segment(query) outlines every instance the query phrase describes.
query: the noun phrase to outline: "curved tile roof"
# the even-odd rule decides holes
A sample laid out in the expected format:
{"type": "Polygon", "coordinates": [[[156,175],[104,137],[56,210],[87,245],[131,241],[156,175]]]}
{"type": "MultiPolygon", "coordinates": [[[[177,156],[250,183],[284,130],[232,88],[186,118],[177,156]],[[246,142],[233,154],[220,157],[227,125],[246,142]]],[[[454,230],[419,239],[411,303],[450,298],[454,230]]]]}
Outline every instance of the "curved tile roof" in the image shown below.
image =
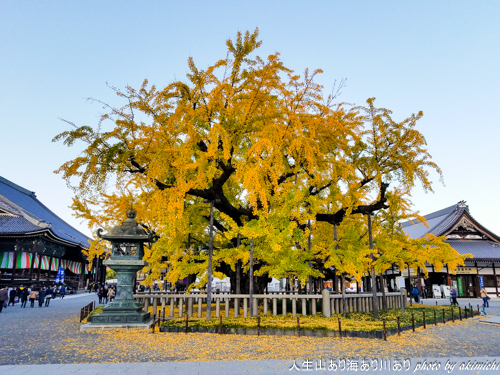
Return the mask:
{"type": "Polygon", "coordinates": [[[44,230],[50,231],[54,236],[66,241],[72,242],[76,245],[86,248],[89,246],[89,237],[78,231],[60,218],[36,198],[36,194],[0,176],[0,212],[7,212],[0,215],[0,235],[3,233],[23,233],[44,230]]]}
{"type": "Polygon", "coordinates": [[[441,226],[444,221],[448,222],[450,217],[454,217],[453,213],[456,211],[457,205],[454,205],[424,216],[427,222],[427,225],[421,222],[413,221],[414,222],[408,221],[401,223],[404,232],[412,238],[419,238],[424,236],[425,234],[430,233],[435,234],[436,230],[441,226]]]}
{"type": "Polygon", "coordinates": [[[447,242],[456,250],[462,255],[467,254],[473,254],[473,260],[489,260],[494,259],[498,260],[500,257],[500,244],[492,241],[482,240],[467,240],[463,241],[457,240],[449,240],[445,242],[447,242]]]}

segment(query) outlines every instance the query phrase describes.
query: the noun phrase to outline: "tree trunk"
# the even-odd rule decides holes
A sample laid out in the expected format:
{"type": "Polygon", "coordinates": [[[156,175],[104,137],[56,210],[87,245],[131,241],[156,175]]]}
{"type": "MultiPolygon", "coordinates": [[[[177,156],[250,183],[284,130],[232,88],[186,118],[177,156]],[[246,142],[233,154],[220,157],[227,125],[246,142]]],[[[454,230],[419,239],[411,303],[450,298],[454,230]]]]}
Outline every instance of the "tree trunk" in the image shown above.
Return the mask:
{"type": "MultiPolygon", "coordinates": [[[[342,273],[341,278],[341,283],[342,303],[342,314],[345,318],[346,314],[346,307],[347,309],[345,290],[345,275],[346,274],[342,273]]],[[[338,244],[337,243],[338,239],[337,230],[337,225],[335,222],[334,227],[334,232],[335,250],[339,249],[338,248],[338,244]]]]}
{"type": "MultiPolygon", "coordinates": [[[[236,294],[241,294],[241,267],[242,263],[241,260],[238,260],[236,266],[236,294]]],[[[237,310],[239,317],[239,307],[240,303],[238,298],[238,302],[235,305],[235,310],[237,310]]],[[[239,249],[240,243],[240,234],[238,234],[237,239],[237,246],[239,249]]]]}
{"type": "Polygon", "coordinates": [[[384,281],[384,277],[382,273],[379,277],[380,282],[380,286],[382,293],[382,309],[385,311],[387,311],[387,298],[385,292],[384,281]]]}
{"type": "Polygon", "coordinates": [[[210,203],[210,211],[209,232],[208,267],[207,288],[206,286],[207,296],[207,311],[206,320],[210,322],[211,316],[211,312],[212,290],[212,264],[213,242],[213,217],[214,203],[212,200],[210,203]]]}
{"type": "Polygon", "coordinates": [[[408,263],[408,278],[409,284],[410,300],[410,306],[412,306],[412,303],[413,297],[411,293],[412,290],[411,277],[409,265],[408,263]]]}
{"type": "Polygon", "coordinates": [[[345,285],[345,274],[343,273],[341,277],[342,289],[342,314],[345,318],[346,314],[347,306],[346,300],[345,285]]]}
{"type": "MultiPolygon", "coordinates": [[[[377,286],[375,272],[374,267],[372,267],[371,270],[372,289],[373,301],[373,310],[375,319],[379,319],[378,309],[379,311],[379,306],[377,294],[377,286]]],[[[371,250],[373,250],[372,226],[371,223],[371,213],[368,213],[368,221],[369,241],[369,245],[371,250]]],[[[372,252],[371,256],[372,262],[374,259],[373,253],[372,252]]]]}

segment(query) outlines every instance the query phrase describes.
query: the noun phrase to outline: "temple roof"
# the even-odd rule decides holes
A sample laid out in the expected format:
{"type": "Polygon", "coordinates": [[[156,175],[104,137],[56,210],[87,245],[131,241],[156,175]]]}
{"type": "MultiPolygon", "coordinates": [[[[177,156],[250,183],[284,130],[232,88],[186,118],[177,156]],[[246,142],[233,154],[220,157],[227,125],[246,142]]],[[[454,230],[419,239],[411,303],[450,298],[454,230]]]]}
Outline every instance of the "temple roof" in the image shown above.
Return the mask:
{"type": "Polygon", "coordinates": [[[474,235],[480,239],[487,239],[496,242],[500,242],[500,237],[483,226],[470,214],[469,208],[465,201],[461,201],[454,205],[424,216],[426,223],[415,220],[401,223],[402,230],[412,238],[420,238],[429,233],[438,236],[447,236],[451,239],[455,233],[461,232],[464,239],[479,239],[471,237],[474,235]]]}
{"type": "Polygon", "coordinates": [[[498,261],[500,258],[500,244],[495,242],[486,240],[468,240],[464,241],[458,240],[449,240],[448,242],[455,250],[461,254],[472,254],[474,261],[498,261]]]}
{"type": "Polygon", "coordinates": [[[89,238],[65,222],[38,200],[35,193],[24,188],[0,176],[0,236],[7,235],[21,235],[40,233],[44,232],[50,235],[55,239],[76,246],[80,246],[86,248],[89,246],[89,238]]]}
{"type": "Polygon", "coordinates": [[[468,207],[465,201],[461,201],[454,205],[424,216],[426,220],[426,224],[415,220],[401,223],[403,231],[412,238],[420,238],[427,234],[432,234],[436,236],[446,236],[449,244],[461,254],[472,254],[474,260],[496,260],[500,259],[500,237],[483,226],[471,215],[468,207]]]}

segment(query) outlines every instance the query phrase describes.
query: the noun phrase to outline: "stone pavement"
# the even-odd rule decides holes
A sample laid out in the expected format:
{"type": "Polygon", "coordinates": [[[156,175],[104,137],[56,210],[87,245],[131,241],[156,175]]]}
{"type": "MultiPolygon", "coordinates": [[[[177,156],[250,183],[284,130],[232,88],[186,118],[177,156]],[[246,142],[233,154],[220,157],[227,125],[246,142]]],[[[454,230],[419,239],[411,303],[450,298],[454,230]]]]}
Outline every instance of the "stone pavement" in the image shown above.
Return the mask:
{"type": "MultiPolygon", "coordinates": [[[[360,373],[392,374],[396,373],[437,374],[453,373],[462,374],[500,373],[500,369],[490,370],[479,369],[459,371],[460,364],[467,365],[467,361],[496,361],[500,366],[500,327],[470,321],[458,324],[447,324],[414,333],[417,344],[409,348],[397,348],[399,341],[391,343],[399,352],[384,351],[390,343],[385,344],[380,340],[363,341],[364,351],[353,351],[341,341],[331,341],[320,339],[298,341],[298,345],[317,345],[308,357],[312,360],[294,360],[294,356],[301,359],[306,357],[288,354],[282,350],[279,337],[271,350],[280,351],[282,360],[231,360],[231,354],[226,361],[209,361],[214,357],[190,357],[187,353],[183,355],[168,348],[158,350],[148,356],[142,355],[132,357],[111,341],[105,341],[107,336],[98,337],[103,345],[94,348],[98,355],[89,356],[79,351],[61,351],[61,343],[70,337],[73,342],[87,348],[95,343],[95,334],[77,333],[79,308],[98,298],[93,294],[82,294],[52,301],[49,308],[29,308],[21,309],[18,305],[5,309],[0,315],[0,375],[19,374],[109,374],[113,373],[154,374],[276,374],[299,372],[334,373],[355,372],[349,366],[355,363],[360,373]],[[368,371],[361,370],[362,361],[351,361],[355,355],[364,355],[372,361],[392,360],[397,356],[409,359],[408,368],[375,370],[371,361],[368,371]],[[336,368],[329,371],[328,364],[322,369],[315,370],[320,358],[333,359],[335,353],[336,368]],[[425,342],[429,336],[438,337],[446,340],[446,348],[434,346],[425,342]],[[455,368],[445,367],[448,361],[455,362],[455,368]],[[423,338],[420,346],[418,334],[423,338]],[[346,358],[342,364],[338,358],[346,358]],[[427,365],[423,369],[424,359],[427,365]]],[[[146,338],[169,338],[175,347],[181,347],[201,334],[190,334],[186,336],[179,334],[157,334],[146,338]]],[[[491,319],[500,321],[500,301],[492,300],[490,308],[486,309],[491,319]]],[[[219,335],[208,335],[203,338],[207,345],[218,346],[219,335]]],[[[458,299],[461,305],[478,305],[480,299],[458,299]]],[[[248,358],[270,358],[263,352],[249,353],[248,358]]],[[[140,352],[143,346],[139,343],[133,350],[140,352]]],[[[423,303],[435,304],[435,300],[424,300],[423,303]]],[[[239,338],[232,338],[236,346],[239,338]]],[[[395,365],[393,360],[389,365],[395,365]]]]}
{"type": "Polygon", "coordinates": [[[1,375],[52,375],[81,374],[96,375],[115,374],[168,375],[172,374],[181,375],[226,375],[257,374],[261,375],[299,373],[336,374],[349,373],[372,374],[392,374],[407,373],[443,375],[448,374],[498,374],[500,370],[500,356],[491,358],[483,357],[418,358],[380,359],[340,359],[320,361],[316,359],[311,360],[267,361],[233,361],[177,362],[123,363],[25,365],[0,366],[1,375]]]}

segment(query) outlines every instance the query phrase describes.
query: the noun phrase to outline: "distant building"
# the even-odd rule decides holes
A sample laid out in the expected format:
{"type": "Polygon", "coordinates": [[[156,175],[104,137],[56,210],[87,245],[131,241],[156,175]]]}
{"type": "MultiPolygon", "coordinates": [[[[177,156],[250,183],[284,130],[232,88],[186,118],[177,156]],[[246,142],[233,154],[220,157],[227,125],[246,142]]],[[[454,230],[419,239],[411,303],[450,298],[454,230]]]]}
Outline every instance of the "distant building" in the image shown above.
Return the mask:
{"type": "MultiPolygon", "coordinates": [[[[459,296],[466,297],[477,297],[483,284],[491,297],[499,297],[500,277],[500,237],[484,227],[470,213],[469,209],[464,200],[454,205],[424,216],[427,222],[427,226],[422,223],[403,222],[402,229],[412,238],[420,238],[429,233],[439,236],[446,236],[447,242],[460,254],[470,254],[474,257],[466,259],[465,267],[459,267],[454,276],[450,273],[446,266],[439,272],[430,266],[426,266],[430,277],[425,281],[430,294],[433,285],[445,285],[454,286],[458,291],[459,296]]],[[[424,283],[420,270],[410,270],[410,280],[413,285],[417,278],[424,283]]],[[[406,276],[406,271],[402,271],[402,276],[406,276]]]]}
{"type": "Polygon", "coordinates": [[[81,250],[89,247],[89,237],[81,233],[62,220],[41,202],[37,199],[36,194],[0,176],[0,287],[8,285],[38,285],[53,284],[59,267],[65,268],[65,283],[75,288],[84,286],[91,277],[91,271],[81,250]]]}

